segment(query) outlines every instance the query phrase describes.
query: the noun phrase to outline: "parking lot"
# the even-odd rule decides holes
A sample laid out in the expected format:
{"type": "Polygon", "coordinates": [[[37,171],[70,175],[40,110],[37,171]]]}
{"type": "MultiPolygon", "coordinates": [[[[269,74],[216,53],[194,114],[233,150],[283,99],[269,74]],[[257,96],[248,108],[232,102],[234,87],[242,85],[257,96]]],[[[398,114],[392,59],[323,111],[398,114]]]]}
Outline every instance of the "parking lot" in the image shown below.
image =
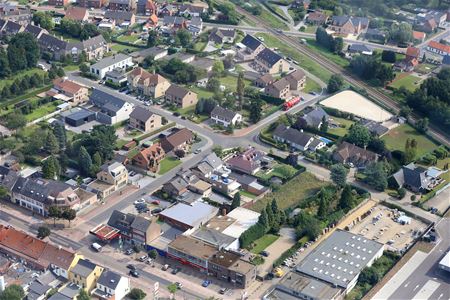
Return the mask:
{"type": "Polygon", "coordinates": [[[374,207],[373,206],[371,214],[364,218],[349,230],[353,233],[362,235],[368,238],[383,243],[393,250],[396,251],[400,251],[412,243],[414,239],[420,235],[426,227],[426,224],[416,219],[410,218],[410,223],[403,225],[395,220],[401,215],[396,209],[391,209],[385,206],[378,205],[374,207]]]}

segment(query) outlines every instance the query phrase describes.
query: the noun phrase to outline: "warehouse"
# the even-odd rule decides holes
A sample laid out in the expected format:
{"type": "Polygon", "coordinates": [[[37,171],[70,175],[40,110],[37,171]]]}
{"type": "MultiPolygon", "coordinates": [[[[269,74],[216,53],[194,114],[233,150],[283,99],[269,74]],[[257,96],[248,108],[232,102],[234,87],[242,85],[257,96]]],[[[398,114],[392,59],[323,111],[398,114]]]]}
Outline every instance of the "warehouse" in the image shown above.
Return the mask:
{"type": "Polygon", "coordinates": [[[67,114],[64,114],[64,119],[67,124],[74,127],[77,127],[89,122],[94,121],[96,118],[96,113],[92,111],[86,109],[80,108],[74,108],[67,112],[67,114]]]}

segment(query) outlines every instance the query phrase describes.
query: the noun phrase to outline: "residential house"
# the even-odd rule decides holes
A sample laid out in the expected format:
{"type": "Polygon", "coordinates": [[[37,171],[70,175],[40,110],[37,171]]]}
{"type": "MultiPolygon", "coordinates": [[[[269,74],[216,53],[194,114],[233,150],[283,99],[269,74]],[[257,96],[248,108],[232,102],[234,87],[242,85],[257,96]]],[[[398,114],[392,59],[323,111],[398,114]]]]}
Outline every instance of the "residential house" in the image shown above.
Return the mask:
{"type": "Polygon", "coordinates": [[[134,13],[130,11],[116,10],[107,10],[105,13],[105,18],[114,21],[117,26],[123,27],[127,28],[132,26],[135,24],[136,18],[134,13]]]}
{"type": "Polygon", "coordinates": [[[77,0],[78,6],[82,7],[91,8],[96,8],[98,9],[103,7],[107,5],[108,1],[106,0],[77,0]]]}
{"type": "Polygon", "coordinates": [[[210,258],[208,262],[208,272],[212,276],[220,280],[231,283],[237,288],[245,289],[256,279],[257,267],[249,262],[242,259],[240,255],[234,252],[224,250],[220,250],[210,258]]]}
{"type": "Polygon", "coordinates": [[[343,15],[344,16],[333,16],[331,22],[329,29],[337,33],[338,34],[342,34],[346,35],[351,34],[358,35],[364,30],[368,28],[369,23],[369,19],[362,17],[355,17],[343,15]]]}
{"type": "Polygon", "coordinates": [[[450,55],[450,47],[449,45],[445,45],[433,40],[429,42],[426,48],[427,50],[431,52],[439,55],[442,56],[450,55]]]}
{"type": "Polygon", "coordinates": [[[97,89],[94,89],[90,97],[90,102],[95,106],[98,111],[96,116],[98,121],[105,124],[113,125],[129,119],[129,116],[132,112],[134,105],[117,97],[97,89]]]}
{"type": "Polygon", "coordinates": [[[352,165],[359,168],[364,168],[369,164],[378,160],[378,155],[368,150],[366,150],[355,145],[351,144],[347,142],[342,142],[333,153],[333,159],[340,163],[352,165]]]}
{"type": "Polygon", "coordinates": [[[105,77],[105,82],[109,84],[113,84],[118,87],[125,87],[127,84],[127,77],[123,69],[114,69],[114,70],[106,72],[105,77]]]}
{"type": "Polygon", "coordinates": [[[413,71],[415,67],[419,64],[420,49],[415,47],[408,47],[406,51],[406,54],[405,59],[395,63],[394,66],[395,69],[401,71],[409,72],[413,71]]]}
{"type": "Polygon", "coordinates": [[[114,11],[135,11],[136,7],[136,3],[135,0],[109,0],[109,4],[108,9],[114,11]]]}
{"type": "Polygon", "coordinates": [[[159,143],[155,143],[149,147],[144,148],[135,155],[132,159],[132,164],[137,166],[145,170],[148,170],[154,173],[158,172],[161,160],[165,158],[165,152],[159,143]]]}
{"type": "Polygon", "coordinates": [[[69,4],[69,0],[48,0],[48,5],[51,6],[60,7],[64,7],[68,5],[69,4]]]}
{"type": "Polygon", "coordinates": [[[174,205],[163,210],[159,215],[159,220],[169,224],[181,230],[185,231],[189,229],[196,229],[205,224],[212,218],[217,215],[219,209],[206,203],[199,201],[197,201],[190,204],[178,203],[174,205]]]}
{"type": "Polygon", "coordinates": [[[309,24],[317,26],[322,26],[320,25],[326,24],[329,18],[323,11],[317,10],[316,11],[309,13],[306,18],[306,23],[309,24]]]}
{"type": "Polygon", "coordinates": [[[277,142],[284,143],[288,144],[291,148],[297,149],[295,150],[305,151],[309,150],[314,151],[322,148],[326,146],[325,143],[317,139],[311,135],[295,129],[286,127],[284,124],[280,124],[273,132],[273,137],[277,142]],[[316,139],[317,141],[312,148],[311,146],[316,139]]]}
{"type": "Polygon", "coordinates": [[[38,44],[42,53],[49,53],[53,60],[60,60],[68,55],[72,53],[71,44],[61,39],[49,34],[44,33],[40,35],[38,40],[38,44]]]}
{"type": "Polygon", "coordinates": [[[90,73],[96,76],[101,79],[103,79],[108,71],[111,71],[115,69],[122,69],[124,70],[128,68],[133,66],[132,58],[124,54],[119,53],[109,57],[104,58],[90,67],[90,73]]]}
{"type": "MultiPolygon", "coordinates": [[[[35,26],[31,24],[29,24],[25,27],[24,32],[32,33],[31,34],[37,39],[39,39],[42,34],[48,34],[48,31],[38,26],[35,26]]],[[[1,25],[0,28],[1,30],[1,25]]]]}
{"type": "Polygon", "coordinates": [[[59,246],[57,246],[41,240],[22,231],[17,230],[13,227],[0,225],[0,252],[11,257],[17,258],[26,262],[28,266],[40,271],[50,270],[56,275],[67,279],[69,271],[77,262],[80,258],[80,256],[59,246]]]}
{"type": "Polygon", "coordinates": [[[124,165],[118,162],[114,162],[110,163],[106,163],[101,166],[100,170],[97,174],[97,180],[92,182],[89,187],[97,191],[100,198],[104,199],[113,193],[123,188],[127,185],[128,181],[128,172],[124,165]]]}
{"type": "Polygon", "coordinates": [[[161,9],[159,9],[158,14],[159,17],[172,16],[173,16],[177,13],[178,9],[177,6],[174,5],[169,3],[165,3],[167,4],[163,5],[161,9]]]}
{"type": "Polygon", "coordinates": [[[96,287],[92,293],[93,296],[103,300],[120,300],[124,299],[131,289],[130,284],[130,278],[121,275],[108,269],[104,269],[97,281],[96,287]]]}
{"type": "Polygon", "coordinates": [[[242,61],[250,61],[254,59],[265,47],[259,40],[249,34],[248,33],[240,43],[244,49],[243,49],[237,53],[237,58],[241,60],[242,61]]]}
{"type": "Polygon", "coordinates": [[[375,122],[377,121],[363,119],[363,120],[360,121],[361,124],[368,129],[370,133],[378,137],[382,136],[383,135],[389,131],[389,128],[385,127],[381,122],[375,122]]]}
{"type": "Polygon", "coordinates": [[[424,42],[425,38],[426,38],[426,34],[425,32],[417,31],[413,31],[413,39],[415,43],[420,43],[424,42]]]}
{"type": "Polygon", "coordinates": [[[44,272],[46,273],[41,274],[33,279],[27,286],[27,294],[25,299],[30,300],[42,300],[47,299],[52,295],[49,295],[51,290],[55,289],[63,283],[56,275],[49,271],[44,272]]]}
{"type": "Polygon", "coordinates": [[[2,24],[0,24],[0,31],[2,36],[11,36],[24,31],[25,29],[25,27],[19,23],[13,22],[15,21],[5,20],[0,20],[4,23],[2,24]]]}
{"type": "Polygon", "coordinates": [[[354,44],[349,45],[347,54],[348,53],[350,55],[358,54],[363,55],[367,55],[371,56],[373,54],[373,50],[366,45],[364,44],[358,44],[354,43],[354,44]]]}
{"type": "Polygon", "coordinates": [[[273,83],[275,80],[275,78],[270,74],[264,74],[255,79],[254,84],[256,86],[260,88],[265,88],[269,85],[273,83]]]}
{"type": "Polygon", "coordinates": [[[221,106],[217,106],[212,110],[211,115],[211,119],[217,124],[219,124],[225,127],[227,127],[231,125],[234,126],[237,124],[242,122],[242,115],[238,113],[225,108],[219,107],[221,106]]]}
{"type": "Polygon", "coordinates": [[[418,27],[422,29],[421,30],[427,33],[431,33],[435,31],[437,29],[438,25],[435,20],[434,18],[430,18],[423,22],[423,24],[418,27]]]}
{"type": "Polygon", "coordinates": [[[155,3],[151,0],[138,0],[137,3],[137,14],[148,16],[157,15],[157,7],[155,3]]]}
{"type": "Polygon", "coordinates": [[[175,199],[188,191],[188,187],[189,183],[188,178],[184,178],[180,176],[176,176],[176,177],[169,181],[163,184],[162,191],[168,194],[170,198],[175,199]]]}
{"type": "Polygon", "coordinates": [[[365,36],[365,39],[378,43],[384,44],[386,41],[386,33],[377,28],[368,28],[364,36],[365,36]]]}
{"type": "Polygon", "coordinates": [[[311,3],[311,0],[294,0],[291,5],[292,8],[301,8],[301,7],[305,10],[307,10],[309,7],[311,3]]]}
{"type": "Polygon", "coordinates": [[[420,57],[420,49],[415,47],[408,47],[406,51],[406,59],[410,60],[415,59],[417,59],[417,61],[420,57]]]}
{"type": "Polygon", "coordinates": [[[442,182],[440,175],[448,171],[443,171],[435,167],[431,167],[427,168],[411,163],[405,166],[404,166],[389,179],[389,185],[393,187],[398,188],[403,187],[415,193],[425,193],[430,191],[436,186],[442,182]]]}
{"type": "Polygon", "coordinates": [[[295,70],[284,77],[289,83],[290,85],[290,90],[299,91],[304,88],[306,81],[306,74],[302,71],[298,69],[295,70]]]}
{"type": "Polygon", "coordinates": [[[145,132],[156,130],[162,126],[162,117],[141,106],[136,106],[130,115],[129,127],[145,132]]]}
{"type": "Polygon", "coordinates": [[[328,114],[324,111],[322,107],[318,106],[315,107],[311,109],[305,109],[305,114],[298,119],[301,119],[300,123],[302,123],[307,126],[312,128],[319,129],[324,119],[328,122],[330,119],[328,114]]]}
{"type": "MultiPolygon", "coordinates": [[[[76,53],[77,59],[84,50],[87,60],[95,60],[102,59],[106,53],[110,50],[108,42],[104,38],[101,34],[83,41],[75,45],[76,50],[77,49],[76,53]]],[[[72,55],[75,55],[74,51],[72,47],[72,55]]]]}
{"type": "Polygon", "coordinates": [[[52,206],[56,206],[62,209],[65,208],[79,209],[81,205],[81,201],[79,196],[71,186],[63,182],[38,178],[31,178],[19,177],[12,188],[11,201],[26,209],[33,211],[33,212],[43,216],[48,216],[48,209],[52,206]]]}
{"type": "Polygon", "coordinates": [[[119,230],[122,237],[127,241],[131,242],[135,244],[142,244],[146,245],[159,236],[161,233],[160,225],[156,222],[156,218],[153,218],[150,220],[146,218],[128,213],[126,214],[118,210],[114,210],[109,219],[107,223],[110,226],[119,230]]]}
{"type": "Polygon", "coordinates": [[[165,15],[163,18],[163,26],[167,27],[168,33],[175,32],[180,29],[187,29],[187,22],[185,18],[176,16],[165,15]]]}
{"type": "Polygon", "coordinates": [[[95,288],[98,280],[102,273],[104,268],[99,266],[88,260],[83,258],[78,260],[77,264],[70,270],[69,276],[69,280],[73,283],[77,285],[89,293],[95,288]]]}
{"type": "Polygon", "coordinates": [[[150,97],[154,98],[158,98],[164,96],[171,85],[169,81],[165,78],[159,74],[151,73],[139,67],[130,72],[127,76],[128,83],[132,90],[136,90],[137,92],[150,97]]]}
{"type": "Polygon", "coordinates": [[[258,150],[250,146],[248,149],[241,153],[235,155],[226,161],[227,166],[228,166],[233,170],[242,173],[252,175],[256,174],[257,172],[261,170],[263,158],[266,156],[264,152],[258,150]]]}
{"type": "Polygon", "coordinates": [[[185,108],[196,104],[198,100],[197,98],[197,94],[183,87],[173,84],[166,90],[165,96],[165,100],[167,104],[174,105],[179,108],[185,108]]]}
{"type": "Polygon", "coordinates": [[[193,17],[192,19],[188,21],[187,26],[188,31],[194,36],[196,36],[200,34],[202,32],[203,28],[203,22],[201,18],[199,17],[193,17]]]}
{"type": "Polygon", "coordinates": [[[231,172],[230,177],[234,178],[241,186],[242,189],[254,195],[258,195],[258,196],[262,194],[268,190],[268,188],[258,182],[258,178],[257,177],[245,174],[239,174],[235,172],[231,172]]]}
{"type": "Polygon", "coordinates": [[[211,32],[208,39],[216,44],[233,43],[236,35],[236,30],[234,29],[228,29],[214,28],[211,32]]]}
{"type": "Polygon", "coordinates": [[[194,138],[193,134],[190,130],[186,128],[182,128],[172,132],[172,133],[160,140],[161,145],[165,152],[168,153],[179,149],[182,150],[187,151],[194,138]]]}
{"type": "Polygon", "coordinates": [[[178,7],[178,13],[181,17],[182,16],[189,18],[196,17],[200,17],[207,11],[207,7],[202,6],[198,5],[187,4],[183,4],[178,7]]]}
{"type": "Polygon", "coordinates": [[[160,59],[168,55],[168,50],[157,46],[137,51],[130,54],[132,58],[135,63],[142,63],[146,57],[152,56],[155,61],[160,59]]]}
{"type": "Polygon", "coordinates": [[[88,100],[88,91],[87,87],[81,85],[73,81],[63,78],[58,78],[53,81],[53,89],[60,93],[69,98],[69,100],[73,105],[77,105],[84,102],[88,100]]]}
{"type": "Polygon", "coordinates": [[[285,72],[289,71],[289,63],[277,53],[268,48],[263,49],[255,58],[255,66],[258,71],[263,73],[276,74],[285,72]]]}
{"type": "Polygon", "coordinates": [[[73,6],[71,7],[70,7],[66,10],[64,18],[67,19],[80,22],[84,22],[88,21],[89,17],[89,13],[87,9],[88,8],[82,7],[73,6]]]}
{"type": "MultiPolygon", "coordinates": [[[[183,199],[183,196],[188,190],[194,193],[201,195],[201,197],[209,197],[212,191],[211,184],[200,179],[195,173],[190,170],[187,170],[178,175],[170,181],[163,185],[162,191],[166,192],[169,196],[175,199],[183,199]]],[[[184,201],[178,201],[181,202],[186,202],[184,201]]]]}
{"type": "Polygon", "coordinates": [[[265,94],[275,98],[286,99],[289,97],[290,93],[290,83],[286,78],[282,78],[266,86],[264,90],[265,94]]]}

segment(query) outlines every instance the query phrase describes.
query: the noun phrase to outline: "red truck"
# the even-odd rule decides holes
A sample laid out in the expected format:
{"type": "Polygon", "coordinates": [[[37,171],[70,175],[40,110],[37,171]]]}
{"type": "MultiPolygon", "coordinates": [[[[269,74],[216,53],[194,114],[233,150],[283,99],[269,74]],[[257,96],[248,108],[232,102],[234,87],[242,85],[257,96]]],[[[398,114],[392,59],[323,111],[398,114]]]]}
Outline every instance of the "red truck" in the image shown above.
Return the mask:
{"type": "Polygon", "coordinates": [[[291,99],[283,104],[283,108],[286,112],[288,110],[299,103],[301,101],[301,97],[300,96],[296,96],[298,97],[295,97],[291,99]]]}

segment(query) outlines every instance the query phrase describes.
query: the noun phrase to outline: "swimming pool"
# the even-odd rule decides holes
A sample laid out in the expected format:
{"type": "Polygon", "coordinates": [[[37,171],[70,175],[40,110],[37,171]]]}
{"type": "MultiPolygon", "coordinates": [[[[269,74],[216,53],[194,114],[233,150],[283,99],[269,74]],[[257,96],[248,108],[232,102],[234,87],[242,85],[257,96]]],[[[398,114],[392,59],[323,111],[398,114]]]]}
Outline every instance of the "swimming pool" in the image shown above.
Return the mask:
{"type": "Polygon", "coordinates": [[[323,141],[325,144],[333,143],[331,142],[333,141],[324,137],[319,137],[319,140],[323,141]]]}

